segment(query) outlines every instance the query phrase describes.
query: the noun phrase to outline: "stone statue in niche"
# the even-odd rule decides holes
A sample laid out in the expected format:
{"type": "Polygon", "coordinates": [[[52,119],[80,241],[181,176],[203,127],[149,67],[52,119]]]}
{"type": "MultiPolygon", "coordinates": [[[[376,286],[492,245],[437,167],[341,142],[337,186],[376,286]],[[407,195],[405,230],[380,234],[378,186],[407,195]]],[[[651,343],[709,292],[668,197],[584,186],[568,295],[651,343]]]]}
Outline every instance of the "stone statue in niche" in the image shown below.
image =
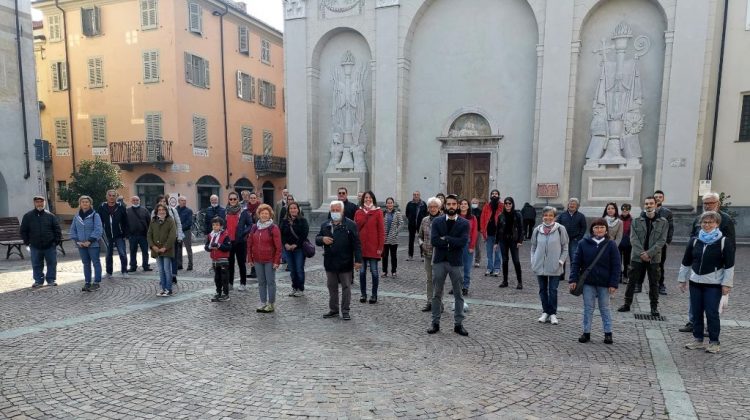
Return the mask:
{"type": "Polygon", "coordinates": [[[285,12],[285,19],[304,18],[305,16],[305,0],[284,0],[285,12]]]}
{"type": "Polygon", "coordinates": [[[645,118],[642,110],[643,98],[641,79],[639,69],[639,59],[649,51],[651,43],[647,36],[636,37],[633,43],[634,55],[628,59],[626,55],[633,34],[630,26],[622,21],[615,29],[611,37],[612,45],[603,39],[600,48],[594,52],[600,55],[600,75],[592,107],[592,118],[590,126],[591,139],[586,155],[586,167],[596,167],[603,165],[625,165],[633,168],[640,167],[641,149],[639,135],[644,126],[645,118]],[[614,49],[615,59],[610,59],[609,54],[614,49]]]}
{"type": "Polygon", "coordinates": [[[483,116],[473,113],[468,113],[460,116],[452,124],[448,134],[449,137],[466,137],[489,136],[491,135],[491,130],[488,122],[483,116]]]}
{"type": "Polygon", "coordinates": [[[332,72],[333,92],[332,105],[332,132],[331,159],[328,166],[327,172],[366,172],[365,154],[367,143],[367,137],[365,127],[365,109],[364,86],[367,75],[367,67],[362,64],[357,65],[354,55],[350,51],[346,51],[342,58],[340,65],[335,66],[332,72]]]}

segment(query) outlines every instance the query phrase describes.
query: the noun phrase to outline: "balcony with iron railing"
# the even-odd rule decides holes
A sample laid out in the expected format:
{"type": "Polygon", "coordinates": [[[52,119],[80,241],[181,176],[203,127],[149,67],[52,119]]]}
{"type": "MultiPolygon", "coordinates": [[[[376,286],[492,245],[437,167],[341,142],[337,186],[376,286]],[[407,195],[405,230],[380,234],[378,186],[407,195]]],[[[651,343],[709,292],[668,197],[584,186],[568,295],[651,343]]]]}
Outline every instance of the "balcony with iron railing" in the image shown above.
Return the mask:
{"type": "Polygon", "coordinates": [[[286,176],[286,158],[282,157],[265,155],[255,155],[253,161],[256,175],[260,177],[282,177],[286,176]]]}
{"type": "Polygon", "coordinates": [[[130,171],[136,166],[144,166],[146,165],[155,167],[162,171],[166,171],[166,166],[173,164],[172,155],[172,141],[156,140],[139,140],[137,141],[132,141],[114,142],[110,143],[110,162],[118,165],[124,170],[130,171]]]}

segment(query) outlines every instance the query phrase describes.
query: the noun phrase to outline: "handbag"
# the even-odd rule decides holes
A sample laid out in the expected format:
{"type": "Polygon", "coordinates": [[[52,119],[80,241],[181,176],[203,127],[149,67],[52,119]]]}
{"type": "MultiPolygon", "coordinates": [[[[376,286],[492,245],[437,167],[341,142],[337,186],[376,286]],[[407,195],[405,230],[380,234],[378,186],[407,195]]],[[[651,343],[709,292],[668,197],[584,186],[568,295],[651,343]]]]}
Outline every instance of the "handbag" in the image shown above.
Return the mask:
{"type": "Polygon", "coordinates": [[[576,283],[576,287],[569,292],[575,296],[580,296],[583,292],[583,288],[585,281],[589,274],[591,270],[596,264],[600,258],[603,254],[608,245],[609,240],[605,239],[602,243],[603,245],[598,252],[593,261],[580,275],[576,283]]]}
{"type": "MultiPolygon", "coordinates": [[[[315,256],[316,251],[315,246],[310,243],[309,239],[305,238],[302,243],[302,249],[303,255],[307,258],[311,258],[315,256]]],[[[295,231],[293,227],[290,222],[290,230],[293,236],[299,241],[299,238],[295,231]]]]}

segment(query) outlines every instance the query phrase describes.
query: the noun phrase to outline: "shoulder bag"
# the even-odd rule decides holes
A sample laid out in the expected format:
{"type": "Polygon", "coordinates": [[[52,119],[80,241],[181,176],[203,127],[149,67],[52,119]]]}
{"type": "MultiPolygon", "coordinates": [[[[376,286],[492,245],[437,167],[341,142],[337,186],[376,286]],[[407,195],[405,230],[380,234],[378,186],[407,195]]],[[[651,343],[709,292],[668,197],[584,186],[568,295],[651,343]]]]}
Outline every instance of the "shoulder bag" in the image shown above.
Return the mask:
{"type": "MultiPolygon", "coordinates": [[[[305,238],[302,243],[302,249],[303,253],[306,258],[311,258],[315,256],[316,250],[314,245],[310,243],[309,239],[305,238]]],[[[300,239],[294,230],[292,223],[289,223],[290,231],[295,238],[298,240],[300,239]]]]}
{"type": "Polygon", "coordinates": [[[579,296],[582,295],[585,282],[586,279],[590,273],[591,269],[594,267],[601,257],[608,246],[609,239],[605,239],[602,243],[603,245],[598,252],[593,261],[580,275],[576,284],[575,289],[570,290],[570,293],[575,296],[579,296]]]}

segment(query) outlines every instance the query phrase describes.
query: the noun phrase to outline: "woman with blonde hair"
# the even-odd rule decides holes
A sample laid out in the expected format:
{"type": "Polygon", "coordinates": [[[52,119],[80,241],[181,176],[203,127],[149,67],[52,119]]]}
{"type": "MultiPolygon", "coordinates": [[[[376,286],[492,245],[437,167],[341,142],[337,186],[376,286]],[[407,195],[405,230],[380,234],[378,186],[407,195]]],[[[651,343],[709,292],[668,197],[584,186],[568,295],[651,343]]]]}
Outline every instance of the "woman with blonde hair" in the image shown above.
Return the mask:
{"type": "Polygon", "coordinates": [[[100,250],[99,241],[103,234],[103,226],[100,215],[92,209],[92,198],[86,195],[79,196],[79,210],[76,214],[71,224],[70,235],[70,239],[76,244],[83,266],[85,284],[82,290],[86,292],[97,290],[100,286],[102,272],[100,258],[100,250]],[[94,281],[92,286],[92,276],[91,269],[93,265],[94,271],[94,281]]]}
{"type": "Polygon", "coordinates": [[[247,239],[247,263],[256,268],[261,305],[255,310],[260,313],[271,313],[275,311],[276,288],[275,273],[281,262],[281,233],[279,227],[275,225],[273,219],[274,213],[272,207],[266,204],[260,204],[256,211],[258,221],[251,229],[247,239]]]}

